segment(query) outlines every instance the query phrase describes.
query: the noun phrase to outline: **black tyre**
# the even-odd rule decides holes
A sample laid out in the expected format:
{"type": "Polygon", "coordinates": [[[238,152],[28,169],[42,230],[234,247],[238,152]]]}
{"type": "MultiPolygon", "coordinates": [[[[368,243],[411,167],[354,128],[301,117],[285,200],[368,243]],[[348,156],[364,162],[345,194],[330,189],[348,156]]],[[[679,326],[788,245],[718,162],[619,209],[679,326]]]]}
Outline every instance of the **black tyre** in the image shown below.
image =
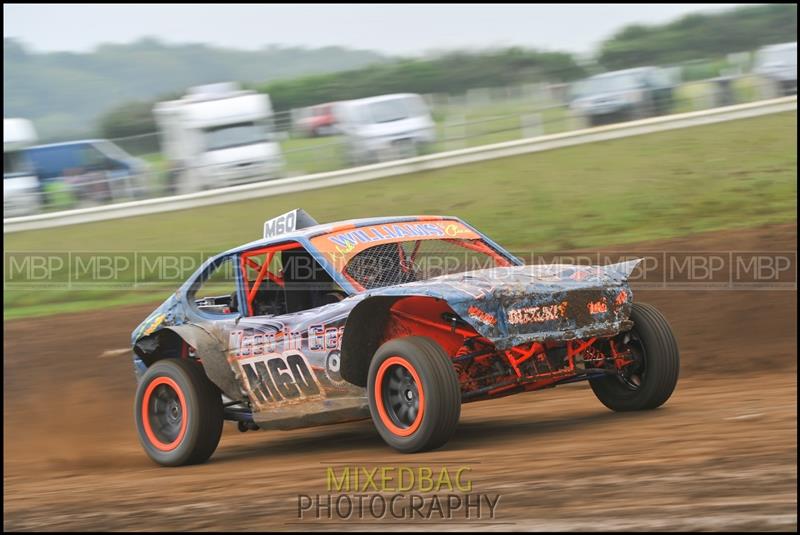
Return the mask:
{"type": "Polygon", "coordinates": [[[460,416],[461,398],[459,382],[449,358],[438,344],[429,338],[417,336],[409,336],[388,341],[381,346],[375,354],[370,364],[367,388],[372,419],[379,433],[386,443],[398,451],[405,453],[419,452],[438,448],[447,442],[455,430],[460,416]]]}
{"type": "Polygon", "coordinates": [[[632,330],[620,336],[632,350],[636,362],[623,368],[623,373],[592,379],[589,384],[598,398],[605,406],[614,411],[631,411],[655,409],[667,401],[674,390],[679,376],[679,353],[677,343],[668,322],[656,308],[648,304],[634,303],[630,317],[634,324],[632,330]]]}
{"type": "Polygon", "coordinates": [[[135,417],[139,438],[147,455],[157,463],[167,466],[177,466],[204,462],[213,454],[219,442],[223,425],[223,411],[221,395],[216,386],[208,379],[199,363],[180,359],[164,359],[153,364],[143,375],[137,389],[135,405],[135,417]]]}

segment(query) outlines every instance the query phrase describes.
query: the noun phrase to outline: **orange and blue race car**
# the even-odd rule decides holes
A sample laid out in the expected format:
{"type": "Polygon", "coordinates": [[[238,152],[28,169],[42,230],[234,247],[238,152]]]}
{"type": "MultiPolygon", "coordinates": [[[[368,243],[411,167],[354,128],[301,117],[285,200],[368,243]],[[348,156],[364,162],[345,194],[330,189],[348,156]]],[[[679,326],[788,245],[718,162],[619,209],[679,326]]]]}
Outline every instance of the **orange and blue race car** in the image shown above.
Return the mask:
{"type": "Polygon", "coordinates": [[[208,259],[186,282],[133,331],[132,342],[138,385],[135,402],[135,418],[141,444],[153,461],[170,466],[204,462],[218,447],[224,420],[236,421],[240,430],[298,428],[371,418],[382,439],[399,452],[419,452],[443,446],[455,431],[463,404],[587,379],[600,402],[616,412],[653,409],[665,403],[673,391],[679,375],[679,351],[668,322],[653,306],[632,302],[633,294],[628,280],[638,260],[600,266],[553,264],[528,265],[459,218],[439,216],[386,217],[319,224],[299,208],[264,223],[264,237],[208,259]]]}

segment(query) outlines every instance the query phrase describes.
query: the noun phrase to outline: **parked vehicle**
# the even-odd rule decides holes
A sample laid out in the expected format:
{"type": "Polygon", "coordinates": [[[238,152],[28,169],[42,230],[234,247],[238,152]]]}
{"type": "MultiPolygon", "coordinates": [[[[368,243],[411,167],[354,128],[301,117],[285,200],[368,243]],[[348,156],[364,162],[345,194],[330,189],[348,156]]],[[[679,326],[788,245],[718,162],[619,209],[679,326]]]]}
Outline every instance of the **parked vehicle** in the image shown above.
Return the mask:
{"type": "Polygon", "coordinates": [[[40,184],[33,165],[25,151],[29,146],[36,142],[36,134],[33,124],[29,120],[18,118],[4,119],[4,176],[3,185],[4,207],[4,216],[19,216],[32,214],[39,211],[41,204],[40,184]]]}
{"type": "Polygon", "coordinates": [[[421,96],[414,94],[391,94],[342,102],[335,105],[334,112],[340,130],[345,136],[346,156],[351,164],[362,164],[414,156],[426,150],[428,146],[436,141],[435,126],[428,108],[421,96]]]}
{"type": "Polygon", "coordinates": [[[157,103],[153,111],[160,130],[162,150],[170,163],[173,191],[184,193],[274,178],[282,174],[284,166],[280,146],[274,138],[272,121],[273,113],[269,96],[253,91],[243,91],[234,83],[217,83],[190,88],[185,96],[178,100],[157,103]]]}
{"type": "Polygon", "coordinates": [[[772,81],[778,85],[780,94],[789,95],[797,93],[797,43],[793,42],[766,46],[758,50],[756,55],[754,72],[772,81]]]}
{"type": "Polygon", "coordinates": [[[132,156],[110,141],[102,139],[93,139],[41,145],[28,148],[26,152],[33,164],[49,202],[53,202],[54,190],[64,190],[71,202],[85,200],[96,202],[103,202],[123,198],[139,198],[145,196],[149,188],[150,166],[141,159],[132,156]]]}
{"type": "Polygon", "coordinates": [[[458,425],[462,404],[586,380],[602,404],[614,411],[651,410],[667,402],[678,380],[679,349],[666,318],[651,305],[635,303],[628,279],[639,260],[601,266],[553,264],[528,265],[458,218],[443,216],[384,217],[319,224],[299,209],[265,222],[263,238],[211,257],[134,330],[131,340],[138,385],[135,402],[135,420],[141,444],[151,460],[170,466],[204,462],[218,447],[224,420],[236,421],[240,430],[300,428],[370,418],[387,445],[408,454],[444,446],[458,425]]]}
{"type": "Polygon", "coordinates": [[[572,99],[569,108],[586,117],[592,126],[653,116],[668,113],[673,103],[673,83],[665,71],[657,67],[642,67],[599,74],[576,83],[571,89],[572,99]]]}
{"type": "Polygon", "coordinates": [[[337,133],[336,120],[333,109],[335,103],[327,103],[306,108],[301,111],[299,119],[295,122],[295,129],[301,136],[310,137],[316,137],[333,135],[337,133]]]}

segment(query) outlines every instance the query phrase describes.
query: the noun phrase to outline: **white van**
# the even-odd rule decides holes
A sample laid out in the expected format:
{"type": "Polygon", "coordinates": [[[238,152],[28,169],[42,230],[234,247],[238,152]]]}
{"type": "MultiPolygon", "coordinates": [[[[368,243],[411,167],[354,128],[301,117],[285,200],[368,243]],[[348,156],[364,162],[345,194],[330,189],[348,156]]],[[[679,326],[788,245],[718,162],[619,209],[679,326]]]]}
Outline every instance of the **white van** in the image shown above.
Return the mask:
{"type": "Polygon", "coordinates": [[[278,177],[283,172],[284,162],[279,145],[273,137],[271,101],[267,95],[251,91],[241,91],[235,83],[218,83],[191,88],[185,96],[178,100],[158,103],[154,108],[154,114],[160,129],[162,150],[171,163],[174,191],[182,193],[227,186],[278,177]]]}
{"type": "Polygon", "coordinates": [[[38,177],[25,149],[35,143],[37,139],[35,130],[30,120],[17,118],[15,119],[4,119],[4,175],[3,186],[4,208],[4,217],[8,216],[12,217],[32,214],[39,211],[41,204],[41,197],[38,177]]]}
{"type": "Polygon", "coordinates": [[[427,106],[422,97],[416,94],[391,94],[341,102],[336,104],[334,112],[340,132],[345,136],[347,157],[350,164],[362,164],[414,156],[420,153],[425,146],[433,143],[436,139],[435,126],[427,106]]]}
{"type": "Polygon", "coordinates": [[[778,87],[783,95],[797,94],[797,42],[765,46],[758,50],[756,54],[754,72],[774,82],[778,87]]]}

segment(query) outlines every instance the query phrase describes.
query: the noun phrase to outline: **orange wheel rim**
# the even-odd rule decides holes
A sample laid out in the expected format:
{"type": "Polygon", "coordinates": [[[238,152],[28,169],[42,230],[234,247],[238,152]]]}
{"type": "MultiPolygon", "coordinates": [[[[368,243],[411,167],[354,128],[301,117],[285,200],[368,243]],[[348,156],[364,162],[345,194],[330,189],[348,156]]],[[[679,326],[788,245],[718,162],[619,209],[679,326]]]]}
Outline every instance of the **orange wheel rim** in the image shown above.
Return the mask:
{"type": "Polygon", "coordinates": [[[393,434],[404,437],[412,435],[419,427],[424,416],[425,404],[423,385],[415,369],[405,358],[398,356],[391,356],[382,363],[377,371],[374,390],[378,414],[383,425],[393,434]]]}
{"type": "Polygon", "coordinates": [[[174,380],[168,377],[158,377],[150,383],[144,393],[141,407],[143,427],[149,442],[157,449],[163,451],[171,451],[178,447],[185,436],[188,416],[185,398],[182,390],[174,380]]]}

